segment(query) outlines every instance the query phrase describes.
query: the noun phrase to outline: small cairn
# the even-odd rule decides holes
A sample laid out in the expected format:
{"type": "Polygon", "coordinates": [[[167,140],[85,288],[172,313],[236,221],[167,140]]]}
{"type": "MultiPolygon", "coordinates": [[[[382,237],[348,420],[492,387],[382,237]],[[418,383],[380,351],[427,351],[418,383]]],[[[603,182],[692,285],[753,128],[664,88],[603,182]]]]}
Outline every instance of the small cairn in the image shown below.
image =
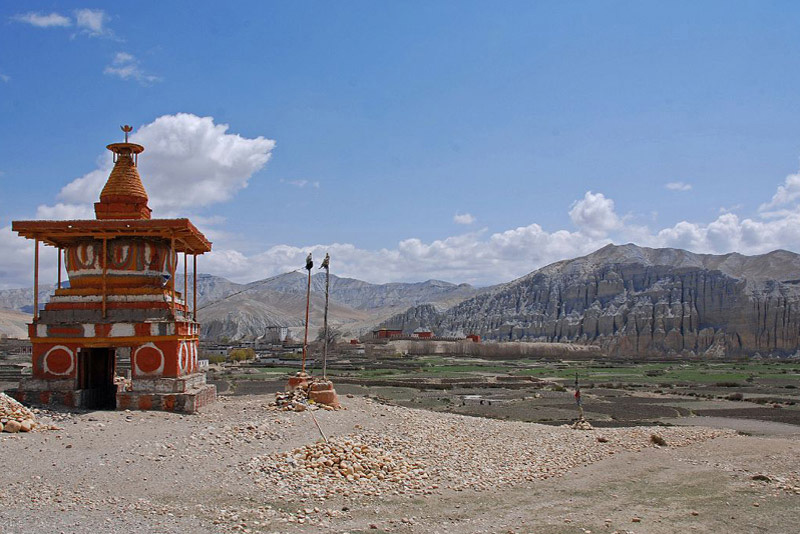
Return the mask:
{"type": "Polygon", "coordinates": [[[332,385],[329,381],[319,381],[310,379],[297,386],[282,392],[275,393],[275,401],[270,404],[270,408],[280,411],[303,411],[310,409],[314,410],[319,409],[332,410],[341,408],[334,390],[332,398],[329,398],[329,392],[333,390],[332,385]]]}
{"type": "Polygon", "coordinates": [[[17,401],[3,393],[0,393],[0,432],[14,433],[21,432],[28,432],[38,426],[34,412],[27,408],[17,401]]]}
{"type": "Polygon", "coordinates": [[[594,428],[587,420],[582,417],[579,418],[569,427],[575,430],[594,430],[594,428]]]}
{"type": "Polygon", "coordinates": [[[276,392],[275,397],[275,401],[269,406],[275,408],[280,411],[303,411],[308,408],[308,398],[307,389],[298,387],[290,391],[280,392],[276,392]]]}

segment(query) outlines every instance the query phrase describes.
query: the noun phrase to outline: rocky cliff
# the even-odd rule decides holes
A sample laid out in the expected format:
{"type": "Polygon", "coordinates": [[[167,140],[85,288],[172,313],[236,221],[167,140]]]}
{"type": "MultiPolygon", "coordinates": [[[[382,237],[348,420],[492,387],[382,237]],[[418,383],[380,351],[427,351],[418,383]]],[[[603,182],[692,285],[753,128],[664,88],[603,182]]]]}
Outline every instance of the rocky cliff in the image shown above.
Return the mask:
{"type": "Polygon", "coordinates": [[[432,313],[428,308],[412,309],[387,321],[387,325],[409,329],[425,325],[441,335],[476,333],[487,339],[587,343],[599,345],[607,354],[625,356],[696,355],[723,356],[796,353],[800,344],[800,256],[783,250],[750,257],[738,254],[700,255],[677,249],[651,249],[631,245],[617,246],[609,245],[587,256],[555,263],[467,300],[443,312],[432,313]]]}

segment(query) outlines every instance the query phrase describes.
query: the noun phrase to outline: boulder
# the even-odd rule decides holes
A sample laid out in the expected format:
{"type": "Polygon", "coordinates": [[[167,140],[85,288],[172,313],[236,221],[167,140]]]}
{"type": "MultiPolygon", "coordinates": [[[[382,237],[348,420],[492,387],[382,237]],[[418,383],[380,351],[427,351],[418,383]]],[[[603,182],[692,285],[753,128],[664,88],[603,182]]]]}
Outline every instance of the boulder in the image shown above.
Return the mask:
{"type": "Polygon", "coordinates": [[[4,426],[3,431],[9,433],[15,433],[19,432],[22,426],[21,423],[14,420],[9,420],[4,426]]]}

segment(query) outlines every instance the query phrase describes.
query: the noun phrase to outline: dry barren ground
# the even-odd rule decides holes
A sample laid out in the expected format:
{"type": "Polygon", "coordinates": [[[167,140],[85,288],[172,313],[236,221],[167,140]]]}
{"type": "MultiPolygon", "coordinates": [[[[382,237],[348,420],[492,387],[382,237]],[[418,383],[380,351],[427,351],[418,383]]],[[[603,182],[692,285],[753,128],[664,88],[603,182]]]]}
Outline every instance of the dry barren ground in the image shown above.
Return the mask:
{"type": "Polygon", "coordinates": [[[150,412],[92,412],[51,415],[59,430],[0,436],[0,531],[5,533],[204,532],[465,533],[748,532],[797,533],[800,522],[800,443],[793,433],[758,437],[739,435],[730,430],[699,427],[638,427],[584,431],[528,423],[499,421],[385,405],[360,397],[341,399],[347,410],[313,412],[331,444],[322,444],[310,412],[270,412],[270,396],[227,397],[195,416],[150,412]],[[653,444],[653,433],[666,441],[665,447],[653,444]]]}

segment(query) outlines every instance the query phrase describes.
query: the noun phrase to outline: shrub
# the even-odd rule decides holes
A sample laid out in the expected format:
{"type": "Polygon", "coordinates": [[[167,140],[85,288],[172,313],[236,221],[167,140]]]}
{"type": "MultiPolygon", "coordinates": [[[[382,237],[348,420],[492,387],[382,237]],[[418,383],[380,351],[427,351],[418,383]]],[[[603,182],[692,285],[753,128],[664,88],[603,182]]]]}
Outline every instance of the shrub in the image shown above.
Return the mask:
{"type": "Polygon", "coordinates": [[[229,354],[230,361],[238,362],[242,361],[251,360],[255,359],[255,353],[253,349],[247,348],[241,348],[232,350],[229,354]]]}
{"type": "Polygon", "coordinates": [[[738,392],[737,393],[733,393],[728,395],[725,397],[727,400],[736,401],[742,401],[743,399],[743,394],[738,392]]]}

